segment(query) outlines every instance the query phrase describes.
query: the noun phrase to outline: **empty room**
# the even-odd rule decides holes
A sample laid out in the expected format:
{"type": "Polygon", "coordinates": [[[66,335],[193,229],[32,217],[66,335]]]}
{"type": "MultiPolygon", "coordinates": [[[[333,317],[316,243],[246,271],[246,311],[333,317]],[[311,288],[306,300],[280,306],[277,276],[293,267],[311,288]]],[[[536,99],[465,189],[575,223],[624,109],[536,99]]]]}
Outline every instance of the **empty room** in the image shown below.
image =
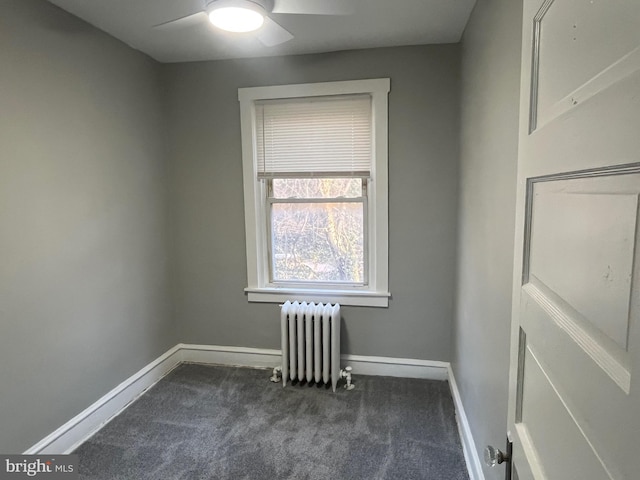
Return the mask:
{"type": "Polygon", "coordinates": [[[228,479],[635,480],[640,467],[640,134],[640,1],[625,0],[0,0],[0,479],[228,479]]]}

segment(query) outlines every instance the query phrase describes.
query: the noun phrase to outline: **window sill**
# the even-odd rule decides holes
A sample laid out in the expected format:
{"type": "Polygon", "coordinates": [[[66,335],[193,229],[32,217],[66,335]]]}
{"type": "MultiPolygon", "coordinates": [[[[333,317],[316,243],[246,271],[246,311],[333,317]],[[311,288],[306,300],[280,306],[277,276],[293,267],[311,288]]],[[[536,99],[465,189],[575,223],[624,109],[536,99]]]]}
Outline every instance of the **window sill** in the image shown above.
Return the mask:
{"type": "Polygon", "coordinates": [[[312,302],[333,303],[337,303],[348,306],[388,307],[388,301],[391,294],[387,292],[355,291],[353,290],[330,290],[314,289],[292,288],[280,288],[269,287],[265,288],[245,288],[249,302],[274,303],[283,303],[288,300],[295,301],[293,300],[312,302]]]}

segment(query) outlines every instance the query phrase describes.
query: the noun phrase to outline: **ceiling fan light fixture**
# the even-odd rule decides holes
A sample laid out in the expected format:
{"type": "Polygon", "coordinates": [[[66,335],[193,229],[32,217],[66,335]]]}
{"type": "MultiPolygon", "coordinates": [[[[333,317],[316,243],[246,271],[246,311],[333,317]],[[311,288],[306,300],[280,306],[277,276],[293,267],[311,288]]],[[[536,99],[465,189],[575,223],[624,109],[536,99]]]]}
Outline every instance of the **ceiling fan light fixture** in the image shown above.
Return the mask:
{"type": "Polygon", "coordinates": [[[237,1],[217,1],[212,3],[209,13],[209,20],[216,27],[226,31],[239,33],[256,31],[263,25],[266,12],[258,5],[252,2],[235,0],[237,1]]]}

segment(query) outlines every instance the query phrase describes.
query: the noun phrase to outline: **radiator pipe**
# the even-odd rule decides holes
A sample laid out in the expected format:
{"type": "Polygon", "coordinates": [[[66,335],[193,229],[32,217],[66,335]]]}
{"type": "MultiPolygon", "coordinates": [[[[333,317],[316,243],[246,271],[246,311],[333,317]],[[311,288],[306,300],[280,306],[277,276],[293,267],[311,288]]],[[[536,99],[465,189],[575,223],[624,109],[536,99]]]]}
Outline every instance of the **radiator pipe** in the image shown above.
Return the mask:
{"type": "MultiPolygon", "coordinates": [[[[356,387],[352,382],[352,366],[348,366],[340,370],[340,378],[346,379],[346,383],[343,387],[347,390],[352,390],[356,387]]],[[[270,381],[274,383],[279,383],[282,379],[282,367],[278,366],[274,367],[270,381]]]]}
{"type": "Polygon", "coordinates": [[[346,383],[344,387],[347,390],[351,390],[355,388],[355,386],[352,382],[352,366],[348,366],[344,368],[346,369],[340,370],[340,374],[341,378],[345,378],[346,379],[346,383]]]}
{"type": "Polygon", "coordinates": [[[282,367],[278,366],[275,366],[273,370],[272,376],[270,377],[270,381],[275,383],[279,383],[282,379],[282,367]]]}

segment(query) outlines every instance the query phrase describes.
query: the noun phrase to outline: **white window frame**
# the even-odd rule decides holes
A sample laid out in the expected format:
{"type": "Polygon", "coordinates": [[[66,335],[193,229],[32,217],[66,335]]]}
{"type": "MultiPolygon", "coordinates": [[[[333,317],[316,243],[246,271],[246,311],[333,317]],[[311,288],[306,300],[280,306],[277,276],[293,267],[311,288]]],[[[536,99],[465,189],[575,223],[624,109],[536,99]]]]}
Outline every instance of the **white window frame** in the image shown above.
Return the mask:
{"type": "Polygon", "coordinates": [[[387,307],[390,295],[388,285],[388,94],[390,90],[390,78],[348,81],[241,88],[237,90],[240,103],[247,263],[247,284],[246,290],[249,302],[279,303],[288,300],[293,300],[338,303],[345,305],[387,307]],[[338,287],[330,285],[277,285],[269,283],[269,255],[267,247],[266,183],[257,179],[257,160],[255,140],[256,123],[254,103],[261,100],[355,94],[370,94],[372,101],[372,119],[373,133],[371,177],[368,182],[368,233],[368,284],[361,286],[338,287]]]}

